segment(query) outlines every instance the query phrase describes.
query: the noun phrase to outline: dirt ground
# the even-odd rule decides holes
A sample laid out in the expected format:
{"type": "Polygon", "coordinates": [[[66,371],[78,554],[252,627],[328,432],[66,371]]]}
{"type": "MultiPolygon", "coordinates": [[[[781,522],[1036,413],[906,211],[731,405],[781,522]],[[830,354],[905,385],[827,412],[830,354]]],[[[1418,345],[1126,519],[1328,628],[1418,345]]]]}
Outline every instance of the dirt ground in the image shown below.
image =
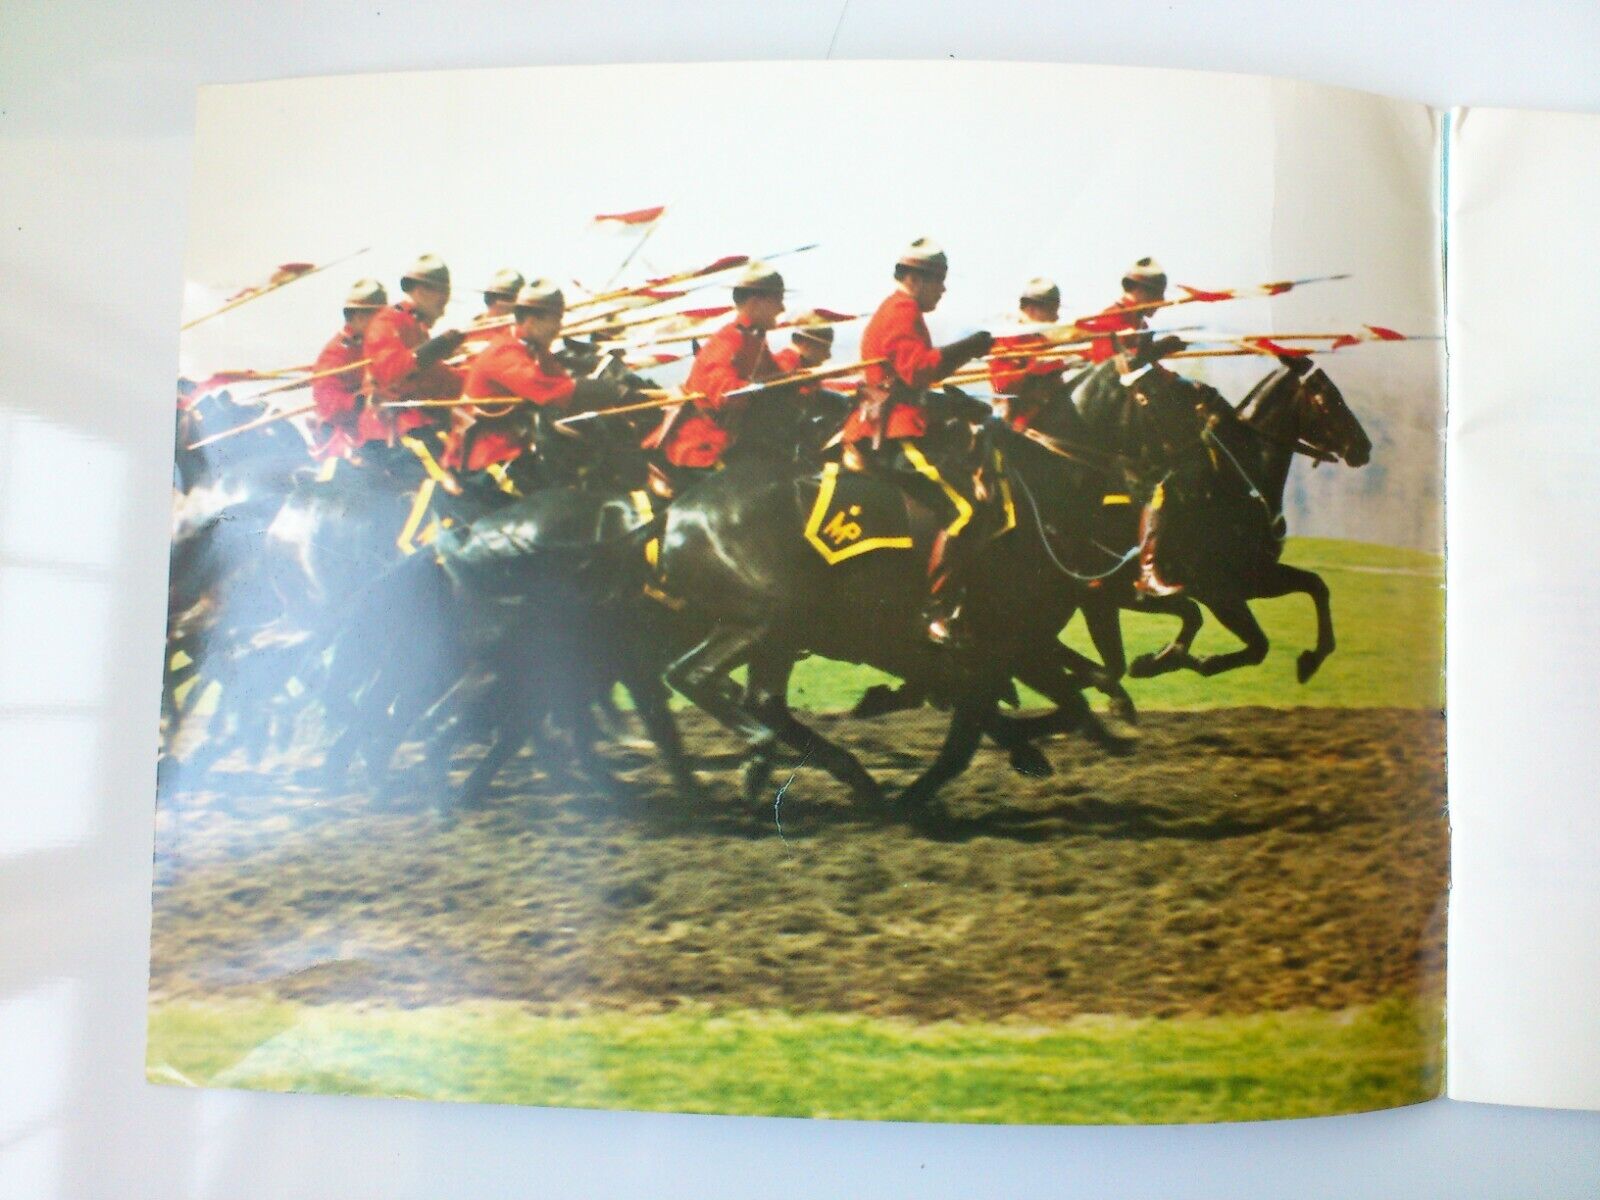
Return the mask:
{"type": "MultiPolygon", "coordinates": [[[[164,793],[158,818],[151,992],[159,999],[246,996],[419,1005],[488,997],[523,1001],[540,1011],[661,1011],[681,1005],[1048,1022],[1081,1013],[1182,1016],[1307,1006],[1335,1009],[1441,983],[1448,836],[1443,793],[1443,719],[1425,710],[1243,709],[1145,715],[1136,751],[1120,758],[1074,739],[1049,743],[1053,778],[1023,779],[990,747],[946,793],[957,821],[939,838],[851,808],[843,791],[813,769],[797,771],[778,808],[739,802],[737,766],[722,735],[690,713],[682,721],[709,793],[699,804],[675,800],[647,748],[624,740],[605,752],[634,795],[624,799],[550,781],[527,754],[510,764],[489,806],[446,827],[426,806],[380,811],[360,790],[333,797],[295,779],[312,761],[279,760],[258,771],[225,762],[203,789],[164,793]]],[[[944,719],[931,711],[860,722],[818,717],[815,724],[851,746],[885,784],[906,784],[939,744],[944,719]]]]}

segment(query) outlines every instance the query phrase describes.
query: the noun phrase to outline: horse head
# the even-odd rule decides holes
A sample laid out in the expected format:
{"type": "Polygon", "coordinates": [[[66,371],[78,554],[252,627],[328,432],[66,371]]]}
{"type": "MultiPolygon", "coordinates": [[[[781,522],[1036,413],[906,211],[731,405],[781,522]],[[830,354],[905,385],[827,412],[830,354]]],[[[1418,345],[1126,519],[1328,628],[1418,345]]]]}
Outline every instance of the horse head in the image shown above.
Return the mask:
{"type": "Polygon", "coordinates": [[[1238,416],[1267,436],[1291,443],[1301,444],[1357,469],[1370,461],[1372,446],[1370,438],[1336,386],[1321,365],[1307,356],[1280,357],[1282,366],[1257,385],[1238,408],[1238,416]]]}

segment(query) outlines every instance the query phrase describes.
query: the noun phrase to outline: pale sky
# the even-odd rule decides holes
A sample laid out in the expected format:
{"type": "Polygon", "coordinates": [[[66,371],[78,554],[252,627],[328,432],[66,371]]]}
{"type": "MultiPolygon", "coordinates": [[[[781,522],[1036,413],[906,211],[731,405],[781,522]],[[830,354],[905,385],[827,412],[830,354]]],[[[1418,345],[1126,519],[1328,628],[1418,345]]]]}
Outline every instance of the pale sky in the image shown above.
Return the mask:
{"type": "MultiPolygon", "coordinates": [[[[698,265],[728,253],[764,255],[815,241],[818,249],[780,260],[794,311],[814,305],[868,314],[890,288],[893,259],[914,236],[929,235],[950,253],[949,294],[929,323],[938,342],[1003,318],[1028,277],[1048,274],[1062,286],[1064,316],[1098,310],[1118,295],[1121,272],[1139,256],[1155,255],[1174,281],[1212,288],[1347,271],[1354,277],[1275,299],[1177,308],[1164,321],[1241,332],[1341,330],[1377,323],[1415,333],[1440,333],[1434,117],[1424,106],[1311,85],[1200,73],[1007,63],[794,62],[553,68],[344,77],[205,88],[201,97],[187,267],[186,318],[289,260],[325,261],[368,245],[370,253],[201,326],[183,336],[182,372],[306,363],[340,323],[340,298],[355,277],[375,275],[397,296],[398,274],[422,251],[438,252],[451,266],[457,296],[441,328],[474,316],[482,283],[500,266],[601,286],[631,245],[591,228],[594,214],[666,204],[668,213],[626,279],[698,265]]],[[[1366,471],[1298,472],[1292,491],[1291,528],[1437,548],[1441,523],[1442,350],[1427,343],[1343,350],[1326,364],[1378,442],[1380,454],[1366,471]]],[[[1235,400],[1268,364],[1221,359],[1200,369],[1235,400]]],[[[841,329],[838,356],[853,356],[860,325],[841,329]]],[[[728,302],[721,287],[695,293],[695,306],[728,302]]]]}

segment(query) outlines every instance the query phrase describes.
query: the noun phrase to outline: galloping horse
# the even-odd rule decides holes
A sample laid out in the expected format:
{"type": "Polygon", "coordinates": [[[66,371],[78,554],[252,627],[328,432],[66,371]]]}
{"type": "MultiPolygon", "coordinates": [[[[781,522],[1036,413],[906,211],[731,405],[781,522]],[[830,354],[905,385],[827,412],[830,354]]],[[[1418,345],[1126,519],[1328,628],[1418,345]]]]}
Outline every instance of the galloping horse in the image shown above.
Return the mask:
{"type": "MultiPolygon", "coordinates": [[[[1163,480],[1161,552],[1164,569],[1245,644],[1237,651],[1197,658],[1188,651],[1194,632],[1187,629],[1162,652],[1135,660],[1130,674],[1143,678],[1187,667],[1207,676],[1262,662],[1269,643],[1247,602],[1301,592],[1315,603],[1318,627],[1317,644],[1297,658],[1297,678],[1307,682],[1336,647],[1327,586],[1318,574],[1279,562],[1285,528],[1281,501],[1295,454],[1362,467],[1371,458],[1371,440],[1324,369],[1306,357],[1284,357],[1280,366],[1257,384],[1235,411],[1214,391],[1152,362],[1121,376],[1112,362],[1096,367],[1077,394],[1080,414],[1099,447],[1143,464],[1147,475],[1163,480]]],[[[1125,583],[1117,595],[1119,602],[1134,599],[1125,583]]]]}
{"type": "MultiPolygon", "coordinates": [[[[750,738],[755,753],[746,779],[764,780],[776,741],[793,748],[850,788],[858,803],[881,804],[882,790],[853,754],[801,723],[788,708],[788,672],[804,652],[875,666],[952,705],[951,726],[937,758],[900,799],[912,811],[928,806],[941,786],[967,767],[984,731],[1014,745],[995,707],[1016,676],[1062,705],[1061,728],[1095,724],[1075,686],[1066,685],[1045,651],[1084,594],[1069,564],[1087,562],[1092,549],[1079,530],[1046,530],[1043,515],[1079,511],[1086,505],[1081,478],[1052,454],[996,422],[985,429],[1005,467],[1007,483],[1027,498],[1011,506],[1010,527],[985,546],[964,605],[972,643],[963,649],[929,645],[917,617],[927,594],[926,546],[931,528],[907,539],[909,547],[884,548],[827,562],[807,540],[819,481],[811,469],[731,466],[677,499],[668,511],[660,552],[663,589],[713,624],[709,636],[668,670],[668,682],[724,725],[750,738]],[[741,691],[729,675],[748,664],[748,688],[741,691]]],[[[907,500],[892,482],[870,475],[858,477],[856,496],[865,510],[902,508],[907,500]]]]}

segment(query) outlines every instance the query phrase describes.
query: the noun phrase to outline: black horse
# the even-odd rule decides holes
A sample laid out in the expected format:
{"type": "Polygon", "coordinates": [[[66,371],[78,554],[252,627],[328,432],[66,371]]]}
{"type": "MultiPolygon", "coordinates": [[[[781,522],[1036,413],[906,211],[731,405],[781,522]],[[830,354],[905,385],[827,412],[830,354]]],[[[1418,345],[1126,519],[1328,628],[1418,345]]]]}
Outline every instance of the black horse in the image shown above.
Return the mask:
{"type": "MultiPolygon", "coordinates": [[[[1247,602],[1301,592],[1313,599],[1318,621],[1317,645],[1297,658],[1297,678],[1308,681],[1335,647],[1328,588],[1318,574],[1280,562],[1285,526],[1281,500],[1295,454],[1360,467],[1370,460],[1372,442],[1324,369],[1306,357],[1287,357],[1233,409],[1219,394],[1152,361],[1123,376],[1113,362],[1096,367],[1078,392],[1078,408],[1093,445],[1137,464],[1148,495],[1151,481],[1160,481],[1163,507],[1160,546],[1162,569],[1244,643],[1240,650],[1198,658],[1189,652],[1198,624],[1189,625],[1161,652],[1134,660],[1130,674],[1144,678],[1187,667],[1207,676],[1263,661],[1269,643],[1247,602]]],[[[1103,590],[1102,599],[1148,609],[1132,590],[1132,564],[1121,577],[1103,590]]],[[[1108,667],[1114,669],[1120,655],[1108,655],[1108,667]]]]}
{"type": "Polygon", "coordinates": [[[648,547],[660,523],[647,494],[573,487],[544,489],[442,537],[430,550],[387,572],[368,589],[334,647],[328,702],[348,716],[324,763],[325,780],[335,788],[358,753],[383,798],[396,788],[389,766],[397,747],[430,714],[439,726],[423,756],[428,785],[442,797],[450,754],[465,736],[487,739],[489,749],[455,796],[440,803],[445,812],[480,804],[497,771],[530,739],[540,743],[545,719],[571,736],[572,750],[585,774],[605,791],[619,788],[595,750],[594,707],[621,683],[681,793],[693,795],[699,786],[683,752],[661,675],[669,647],[692,641],[676,631],[677,613],[646,592],[650,572],[648,547]]]}
{"type": "MultiPolygon", "coordinates": [[[[1083,478],[1053,453],[994,421],[981,434],[1004,465],[1006,487],[1014,490],[1006,528],[984,546],[964,606],[971,644],[957,649],[930,645],[918,619],[927,591],[927,548],[935,529],[932,515],[912,509],[912,548],[880,549],[828,565],[804,536],[819,481],[813,471],[736,464],[708,479],[673,503],[661,542],[662,587],[713,624],[709,636],[669,669],[668,682],[713,717],[751,740],[753,755],[747,774],[747,793],[770,774],[775,742],[786,745],[846,785],[860,804],[881,805],[881,788],[854,755],[800,722],[786,703],[789,672],[805,652],[874,666],[951,705],[951,724],[938,757],[900,798],[909,814],[928,808],[941,786],[967,767],[983,732],[1020,751],[1019,736],[996,711],[1015,676],[1062,706],[1053,727],[1098,729],[1075,683],[1060,673],[1047,649],[1085,594],[1078,577],[1088,571],[1096,553],[1082,530],[1059,517],[1084,510],[1088,502],[1083,478]],[[747,665],[748,685],[741,690],[729,675],[747,665]]],[[[906,505],[902,492],[889,480],[866,475],[862,503],[870,508],[906,505]]]]}

